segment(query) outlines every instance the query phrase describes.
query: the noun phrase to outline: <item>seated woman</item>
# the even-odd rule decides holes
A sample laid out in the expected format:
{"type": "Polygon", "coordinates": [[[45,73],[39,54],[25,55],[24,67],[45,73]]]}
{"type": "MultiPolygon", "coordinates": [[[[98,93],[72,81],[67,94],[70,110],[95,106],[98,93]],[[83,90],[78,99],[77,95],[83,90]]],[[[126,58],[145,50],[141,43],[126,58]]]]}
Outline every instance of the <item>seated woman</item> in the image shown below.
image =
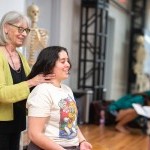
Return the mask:
{"type": "Polygon", "coordinates": [[[126,127],[127,124],[133,120],[139,117],[139,116],[134,109],[132,105],[133,103],[137,103],[143,105],[149,105],[150,101],[150,91],[145,91],[145,92],[134,94],[129,94],[122,97],[116,101],[112,103],[108,106],[108,111],[111,115],[115,116],[115,120],[117,124],[116,124],[115,128],[119,131],[125,133],[129,133],[129,131],[126,127]]]}
{"type": "Polygon", "coordinates": [[[68,78],[71,66],[66,48],[58,46],[51,46],[53,47],[48,47],[42,50],[39,55],[36,62],[33,67],[28,77],[30,79],[37,74],[41,73],[45,74],[53,73],[55,74],[55,78],[51,80],[51,83],[45,84],[41,84],[35,87],[32,91],[28,98],[27,102],[28,114],[28,134],[31,141],[28,147],[28,150],[67,150],[92,150],[92,145],[86,141],[77,124],[77,112],[78,114],[76,103],[73,94],[72,90],[66,85],[61,82],[68,78]]]}

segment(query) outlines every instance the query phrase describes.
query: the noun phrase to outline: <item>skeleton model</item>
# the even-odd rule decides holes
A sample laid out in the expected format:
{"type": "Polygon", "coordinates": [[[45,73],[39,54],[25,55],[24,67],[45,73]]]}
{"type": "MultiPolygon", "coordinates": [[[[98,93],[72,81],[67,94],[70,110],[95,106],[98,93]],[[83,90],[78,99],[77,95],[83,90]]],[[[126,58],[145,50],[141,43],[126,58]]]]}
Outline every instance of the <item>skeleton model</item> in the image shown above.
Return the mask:
{"type": "Polygon", "coordinates": [[[29,54],[28,58],[28,62],[31,67],[32,67],[35,62],[36,58],[38,54],[41,49],[46,47],[47,46],[48,34],[46,30],[41,28],[38,28],[37,25],[38,20],[39,16],[39,7],[37,5],[33,4],[30,6],[29,6],[27,11],[28,15],[31,19],[31,30],[30,35],[28,41],[28,54],[29,54]]]}
{"type": "Polygon", "coordinates": [[[136,62],[133,69],[134,69],[134,73],[136,74],[136,88],[137,92],[142,92],[146,90],[149,90],[149,79],[147,75],[145,74],[143,70],[144,66],[144,61],[146,57],[146,52],[144,46],[144,37],[142,36],[138,36],[136,40],[137,44],[136,48],[136,52],[135,59],[136,57],[136,62]]]}

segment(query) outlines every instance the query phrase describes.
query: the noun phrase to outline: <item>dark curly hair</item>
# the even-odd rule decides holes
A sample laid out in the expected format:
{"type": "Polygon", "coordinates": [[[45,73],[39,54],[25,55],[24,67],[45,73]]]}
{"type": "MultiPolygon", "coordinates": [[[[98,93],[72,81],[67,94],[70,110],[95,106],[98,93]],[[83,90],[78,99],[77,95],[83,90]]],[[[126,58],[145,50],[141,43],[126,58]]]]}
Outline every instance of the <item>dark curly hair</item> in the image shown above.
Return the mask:
{"type": "MultiPolygon", "coordinates": [[[[59,46],[52,46],[48,47],[42,50],[38,56],[36,62],[33,66],[31,71],[27,78],[30,79],[41,73],[45,75],[52,73],[54,67],[56,62],[57,61],[59,57],[59,53],[62,51],[65,51],[67,54],[68,55],[67,49],[63,47],[59,46]]],[[[71,69],[71,64],[69,59],[70,67],[71,69]]]]}

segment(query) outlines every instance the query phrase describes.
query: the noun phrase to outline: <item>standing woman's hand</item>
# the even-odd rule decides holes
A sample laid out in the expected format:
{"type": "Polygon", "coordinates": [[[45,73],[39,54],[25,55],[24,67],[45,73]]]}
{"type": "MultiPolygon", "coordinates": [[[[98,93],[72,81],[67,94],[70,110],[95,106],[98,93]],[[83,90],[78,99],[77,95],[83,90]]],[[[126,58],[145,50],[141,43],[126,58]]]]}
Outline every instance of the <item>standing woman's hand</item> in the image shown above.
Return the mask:
{"type": "Polygon", "coordinates": [[[51,79],[54,79],[55,78],[55,74],[50,74],[46,75],[40,74],[38,75],[37,75],[31,79],[29,80],[27,80],[27,82],[29,86],[29,88],[30,88],[42,83],[50,83],[51,79]]]}

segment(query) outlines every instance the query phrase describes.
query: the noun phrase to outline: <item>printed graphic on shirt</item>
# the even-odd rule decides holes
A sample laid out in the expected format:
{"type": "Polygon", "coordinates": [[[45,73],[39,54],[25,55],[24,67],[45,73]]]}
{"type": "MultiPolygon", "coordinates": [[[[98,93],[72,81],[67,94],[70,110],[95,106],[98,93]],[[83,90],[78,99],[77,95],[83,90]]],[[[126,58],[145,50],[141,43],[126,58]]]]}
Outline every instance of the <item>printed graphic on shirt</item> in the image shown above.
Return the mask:
{"type": "Polygon", "coordinates": [[[70,97],[64,98],[66,99],[61,99],[59,103],[60,111],[60,125],[59,134],[60,138],[72,139],[73,138],[77,136],[77,126],[76,122],[77,118],[77,109],[75,101],[69,96],[70,97]]]}

